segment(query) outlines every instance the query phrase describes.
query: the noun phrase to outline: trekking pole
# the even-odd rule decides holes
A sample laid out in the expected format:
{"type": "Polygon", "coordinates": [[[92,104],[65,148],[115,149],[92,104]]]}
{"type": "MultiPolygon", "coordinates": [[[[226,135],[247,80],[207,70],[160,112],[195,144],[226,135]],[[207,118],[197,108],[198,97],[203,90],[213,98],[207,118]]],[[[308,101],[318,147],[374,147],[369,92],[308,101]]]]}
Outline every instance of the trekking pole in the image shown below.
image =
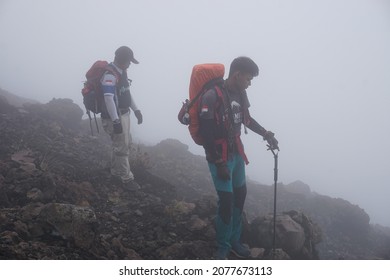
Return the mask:
{"type": "Polygon", "coordinates": [[[86,112],[89,118],[91,133],[92,137],[94,134],[93,135],[92,121],[91,115],[89,110],[86,111],[88,112],[86,112]]]}
{"type": "Polygon", "coordinates": [[[274,203],[273,222],[273,255],[275,258],[275,249],[276,231],[276,208],[277,194],[277,190],[278,170],[278,152],[275,152],[273,148],[269,145],[267,145],[269,151],[270,150],[271,151],[274,157],[274,203]]]}
{"type": "Polygon", "coordinates": [[[99,128],[96,117],[96,115],[94,112],[94,116],[95,124],[97,129],[97,133],[100,133],[99,128]]]}

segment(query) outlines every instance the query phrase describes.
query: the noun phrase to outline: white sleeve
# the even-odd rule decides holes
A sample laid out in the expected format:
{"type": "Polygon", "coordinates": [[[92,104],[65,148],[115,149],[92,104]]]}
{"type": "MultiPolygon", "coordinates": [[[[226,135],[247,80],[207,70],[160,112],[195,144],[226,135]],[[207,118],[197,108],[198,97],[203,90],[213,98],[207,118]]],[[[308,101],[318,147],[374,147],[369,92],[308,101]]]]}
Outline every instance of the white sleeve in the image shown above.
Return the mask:
{"type": "Polygon", "coordinates": [[[110,117],[112,121],[119,119],[118,113],[117,110],[114,99],[114,95],[112,94],[104,94],[104,99],[107,110],[110,117]]]}

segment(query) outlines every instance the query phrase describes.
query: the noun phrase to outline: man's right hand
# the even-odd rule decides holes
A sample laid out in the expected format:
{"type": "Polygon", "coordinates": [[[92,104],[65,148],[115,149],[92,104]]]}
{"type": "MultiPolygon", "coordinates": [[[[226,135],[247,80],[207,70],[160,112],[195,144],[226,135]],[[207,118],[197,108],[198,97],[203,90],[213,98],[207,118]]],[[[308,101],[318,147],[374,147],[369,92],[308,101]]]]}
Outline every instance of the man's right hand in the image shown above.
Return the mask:
{"type": "Polygon", "coordinates": [[[227,181],[231,179],[230,174],[230,172],[225,162],[221,162],[219,163],[215,163],[215,164],[217,168],[217,174],[220,179],[224,181],[227,181]]]}
{"type": "Polygon", "coordinates": [[[121,123],[119,119],[117,119],[113,121],[113,132],[116,134],[121,134],[123,131],[121,123]]]}
{"type": "Polygon", "coordinates": [[[134,112],[138,122],[138,124],[142,124],[143,120],[143,118],[142,114],[140,110],[137,110],[134,112]]]}
{"type": "Polygon", "coordinates": [[[279,150],[278,142],[276,138],[274,137],[274,133],[270,131],[267,131],[264,136],[264,141],[265,139],[268,143],[270,149],[273,150],[279,150]]]}

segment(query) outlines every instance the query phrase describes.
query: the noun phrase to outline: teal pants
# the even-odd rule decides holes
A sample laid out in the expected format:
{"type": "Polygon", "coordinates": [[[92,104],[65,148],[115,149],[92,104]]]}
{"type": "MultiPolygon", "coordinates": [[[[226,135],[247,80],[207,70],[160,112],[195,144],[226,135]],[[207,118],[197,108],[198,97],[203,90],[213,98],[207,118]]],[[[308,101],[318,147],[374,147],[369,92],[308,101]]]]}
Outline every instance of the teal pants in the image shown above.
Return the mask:
{"type": "Polygon", "coordinates": [[[215,164],[209,163],[209,168],[218,196],[218,209],[216,223],[216,235],[218,248],[227,250],[231,248],[231,244],[240,240],[242,228],[242,214],[247,192],[245,174],[245,162],[239,154],[235,154],[232,159],[227,162],[227,166],[230,172],[231,179],[226,181],[221,180],[217,175],[217,169],[215,164]]]}

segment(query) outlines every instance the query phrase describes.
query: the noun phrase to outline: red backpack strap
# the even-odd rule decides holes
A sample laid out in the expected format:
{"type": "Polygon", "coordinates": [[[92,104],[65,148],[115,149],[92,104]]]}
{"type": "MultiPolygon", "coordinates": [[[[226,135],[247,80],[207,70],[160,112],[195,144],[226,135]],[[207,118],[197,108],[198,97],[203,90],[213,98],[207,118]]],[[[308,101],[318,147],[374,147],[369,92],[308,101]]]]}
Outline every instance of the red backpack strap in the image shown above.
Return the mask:
{"type": "Polygon", "coordinates": [[[217,99],[217,106],[225,105],[225,100],[224,95],[220,87],[218,86],[214,86],[214,88],[216,92],[218,98],[217,99]]]}
{"type": "Polygon", "coordinates": [[[214,89],[217,95],[217,100],[215,105],[216,113],[215,112],[216,121],[218,125],[222,123],[222,121],[221,116],[217,112],[220,107],[220,106],[224,106],[224,100],[223,93],[220,87],[216,85],[215,87],[214,85],[214,89]]]}
{"type": "Polygon", "coordinates": [[[222,91],[219,86],[216,86],[214,87],[219,98],[220,97],[222,99],[223,99],[223,95],[222,91]]]}
{"type": "MultiPolygon", "coordinates": [[[[227,120],[226,127],[230,131],[232,139],[229,141],[234,141],[238,150],[238,152],[242,157],[245,163],[245,164],[249,164],[249,162],[244,150],[244,148],[241,139],[239,135],[232,135],[233,134],[232,121],[231,117],[227,116],[227,120]]],[[[230,104],[228,104],[226,99],[223,94],[222,90],[217,86],[215,86],[215,91],[216,89],[217,94],[221,99],[222,104],[225,106],[229,106],[227,111],[229,115],[231,115],[230,104]]],[[[249,117],[249,111],[247,107],[246,109],[243,113],[248,115],[248,116],[244,116],[244,118],[249,117]]],[[[225,157],[227,157],[227,150],[226,153],[225,157]]]]}
{"type": "Polygon", "coordinates": [[[217,106],[223,106],[224,108],[224,114],[226,118],[227,119],[229,123],[231,121],[230,112],[230,105],[222,90],[219,86],[215,86],[214,88],[218,97],[217,106]]]}

